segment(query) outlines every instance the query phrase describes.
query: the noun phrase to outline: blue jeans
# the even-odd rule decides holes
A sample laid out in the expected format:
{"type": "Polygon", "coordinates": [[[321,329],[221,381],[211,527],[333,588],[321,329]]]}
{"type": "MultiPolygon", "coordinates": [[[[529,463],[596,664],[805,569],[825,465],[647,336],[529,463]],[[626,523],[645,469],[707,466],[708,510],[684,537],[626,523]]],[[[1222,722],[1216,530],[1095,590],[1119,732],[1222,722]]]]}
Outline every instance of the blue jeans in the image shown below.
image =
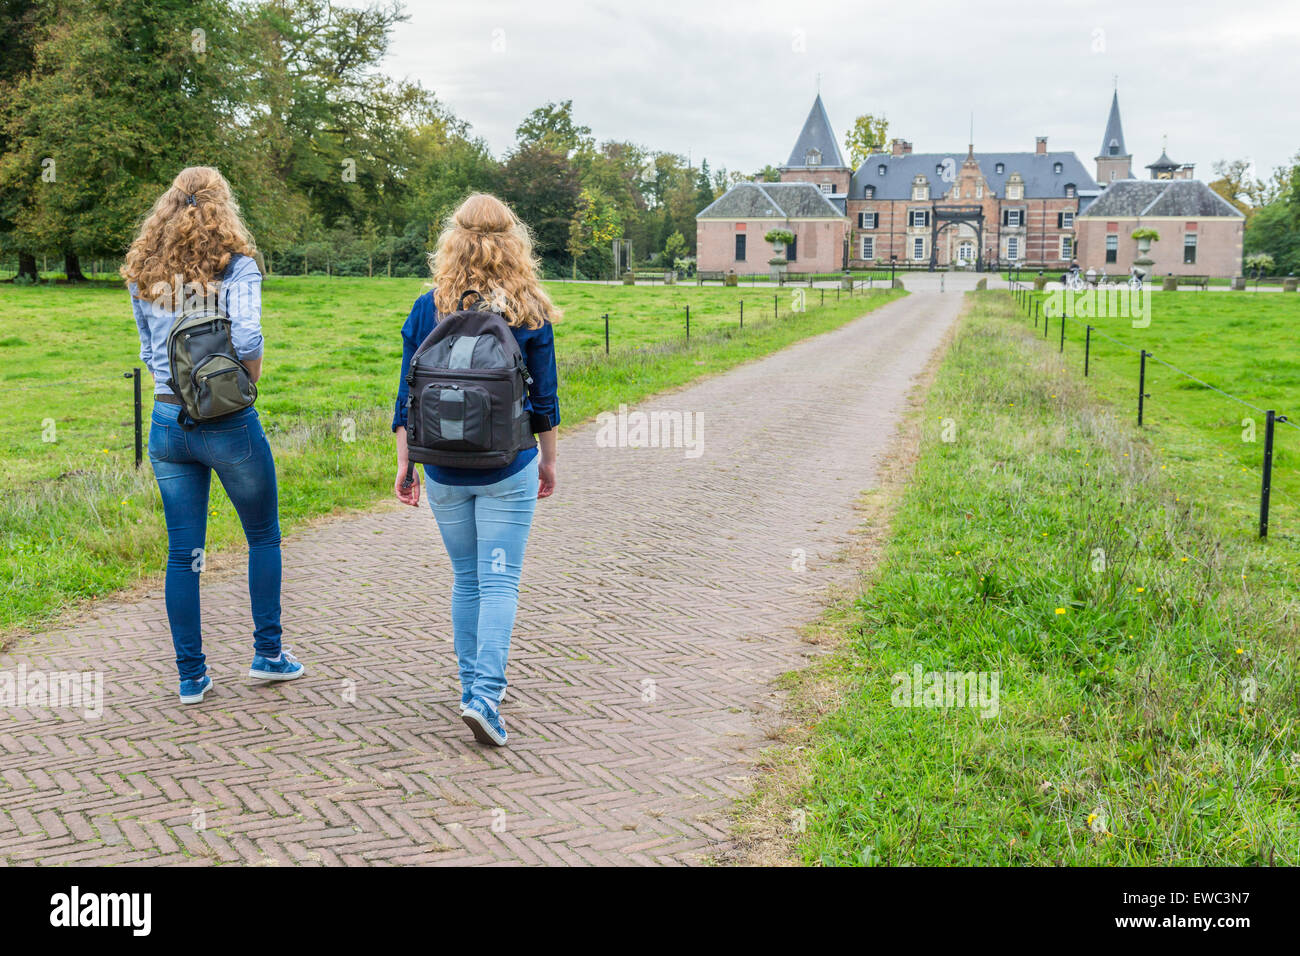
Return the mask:
{"type": "Polygon", "coordinates": [[[427,480],[427,495],[453,568],[452,625],[462,692],[488,700],[495,708],[507,684],[505,673],[516,611],[524,553],[537,500],[539,463],[536,458],[517,473],[490,485],[449,485],[427,480]]]}
{"type": "Polygon", "coordinates": [[[256,412],[252,407],[225,419],[183,430],[178,423],[179,406],[158,402],[154,403],[147,447],[163,503],[169,541],[165,583],[165,601],[180,680],[200,680],[207,671],[202,650],[199,583],[205,548],[211,472],[216,472],[240,519],[249,545],[248,576],[253,620],[255,654],[273,658],[281,653],[281,563],[277,484],[273,456],[256,412]]]}

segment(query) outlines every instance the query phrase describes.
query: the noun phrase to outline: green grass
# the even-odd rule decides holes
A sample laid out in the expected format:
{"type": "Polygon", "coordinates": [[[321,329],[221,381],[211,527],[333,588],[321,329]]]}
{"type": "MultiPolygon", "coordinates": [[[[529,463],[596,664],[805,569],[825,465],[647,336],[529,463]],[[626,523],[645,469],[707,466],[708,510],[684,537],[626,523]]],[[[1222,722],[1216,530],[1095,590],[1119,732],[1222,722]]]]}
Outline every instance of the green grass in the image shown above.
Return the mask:
{"type": "MultiPolygon", "coordinates": [[[[921,454],[872,585],[849,611],[838,651],[794,678],[795,687],[839,685],[843,703],[814,727],[809,745],[810,780],[801,796],[809,820],[799,848],[806,862],[828,864],[1300,864],[1300,687],[1296,680],[1298,543],[1294,531],[1262,545],[1243,535],[1221,537],[1214,499],[1165,466],[1167,455],[1099,400],[1074,366],[1028,332],[1006,292],[977,293],[925,404],[921,454]],[[894,674],[923,670],[1000,674],[998,716],[984,719],[970,707],[893,707],[894,674]],[[943,419],[956,427],[944,442],[943,419]]],[[[1175,335],[1172,311],[1148,331],[1175,335]]]]}
{"type": "MultiPolygon", "coordinates": [[[[1140,348],[1155,355],[1147,361],[1144,433],[1159,455],[1173,489],[1205,506],[1223,532],[1245,536],[1255,533],[1258,517],[1265,418],[1257,409],[1273,409],[1300,424],[1300,349],[1293,346],[1300,317],[1300,295],[1195,294],[1154,293],[1150,326],[1135,329],[1130,318],[1109,317],[1067,318],[1064,356],[1071,368],[1082,373],[1086,327],[1089,323],[1105,335],[1092,334],[1088,383],[1097,397],[1113,404],[1121,417],[1136,421],[1140,348]],[[1166,366],[1165,362],[1256,407],[1247,407],[1166,366]]],[[[1276,426],[1270,534],[1300,535],[1300,428],[1276,426]]],[[[1060,349],[1060,323],[1051,318],[1046,339],[1060,349]]],[[[1032,330],[1035,320],[1020,310],[1020,321],[1032,330]]],[[[1040,316],[1038,334],[1044,334],[1040,316]]]]}
{"type": "MultiPolygon", "coordinates": [[[[0,443],[5,462],[0,481],[0,630],[39,625],[78,600],[120,588],[162,567],[166,541],[160,502],[148,465],[134,470],[131,384],[121,374],[138,364],[138,339],[123,289],[104,284],[89,286],[0,286],[0,338],[6,359],[0,370],[0,443]]],[[[264,284],[264,327],[268,345],[258,407],[276,455],[282,523],[286,531],[322,514],[368,506],[391,493],[393,458],[390,424],[401,353],[400,327],[424,284],[421,280],[275,277],[264,284]]],[[[556,326],[562,430],[607,409],[764,355],[801,338],[829,330],[898,296],[892,292],[837,296],[834,290],[803,290],[810,311],[791,317],[792,289],[776,297],[781,317],[774,321],[772,292],[686,286],[653,288],[551,283],[549,289],[566,315],[556,326]],[[610,314],[611,356],[604,355],[605,312],[610,314]],[[691,342],[685,343],[684,309],[691,308],[691,342]],[[739,332],[739,302],[745,301],[745,329],[739,332]]],[[[216,554],[243,543],[237,519],[219,486],[213,488],[208,547],[216,554]]],[[[145,372],[145,416],[152,387],[145,372]]]]}

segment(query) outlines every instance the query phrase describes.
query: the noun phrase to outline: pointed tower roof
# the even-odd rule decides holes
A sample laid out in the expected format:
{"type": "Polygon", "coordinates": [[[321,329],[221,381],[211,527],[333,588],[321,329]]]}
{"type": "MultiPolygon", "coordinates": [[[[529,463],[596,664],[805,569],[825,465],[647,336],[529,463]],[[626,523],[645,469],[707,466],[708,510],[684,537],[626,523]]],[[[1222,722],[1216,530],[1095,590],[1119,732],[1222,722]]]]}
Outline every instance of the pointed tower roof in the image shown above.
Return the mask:
{"type": "Polygon", "coordinates": [[[787,162],[786,168],[802,168],[813,166],[847,168],[841,153],[820,95],[818,93],[787,162]]]}
{"type": "Polygon", "coordinates": [[[1113,96],[1107,123],[1098,158],[1129,156],[1125,146],[1118,102],[1117,89],[1113,96]]]}

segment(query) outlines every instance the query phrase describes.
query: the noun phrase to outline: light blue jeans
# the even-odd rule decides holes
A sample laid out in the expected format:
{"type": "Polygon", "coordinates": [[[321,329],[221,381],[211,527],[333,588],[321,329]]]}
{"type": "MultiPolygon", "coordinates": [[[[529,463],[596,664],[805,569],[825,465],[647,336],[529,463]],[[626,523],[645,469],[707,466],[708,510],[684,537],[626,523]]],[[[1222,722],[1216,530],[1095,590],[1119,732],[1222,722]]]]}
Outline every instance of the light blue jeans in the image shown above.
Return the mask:
{"type": "Polygon", "coordinates": [[[536,504],[538,488],[538,461],[536,457],[516,474],[490,485],[452,485],[426,480],[428,499],[452,564],[454,578],[452,598],[452,627],[463,695],[484,698],[496,708],[507,683],[505,674],[517,604],[524,554],[536,504]]]}

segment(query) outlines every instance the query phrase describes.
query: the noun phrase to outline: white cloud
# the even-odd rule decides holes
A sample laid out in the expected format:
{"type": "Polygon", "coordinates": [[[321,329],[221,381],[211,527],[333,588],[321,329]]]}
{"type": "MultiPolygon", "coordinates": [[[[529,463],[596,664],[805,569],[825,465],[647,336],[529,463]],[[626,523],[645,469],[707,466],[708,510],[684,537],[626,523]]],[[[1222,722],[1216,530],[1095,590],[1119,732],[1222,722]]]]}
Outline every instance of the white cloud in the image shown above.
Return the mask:
{"type": "Polygon", "coordinates": [[[512,144],[514,127],[532,108],[552,100],[573,99],[576,116],[601,139],[627,139],[747,172],[786,158],[820,80],[823,97],[840,141],[853,118],[861,112],[885,112],[893,133],[909,138],[920,151],[964,151],[972,111],[978,150],[1032,150],[1035,135],[1048,135],[1052,150],[1072,150],[1089,162],[1099,145],[1116,73],[1127,139],[1138,170],[1159,155],[1164,134],[1174,160],[1194,162],[1208,179],[1214,160],[1250,155],[1265,172],[1300,149],[1294,92],[1300,85],[1295,45],[1300,35],[1300,3],[1259,0],[1185,0],[962,3],[929,1],[889,4],[834,1],[805,7],[782,0],[730,4],[668,0],[652,5],[494,0],[470,4],[412,0],[410,21],[398,28],[386,69],[424,82],[500,154],[512,144]]]}

